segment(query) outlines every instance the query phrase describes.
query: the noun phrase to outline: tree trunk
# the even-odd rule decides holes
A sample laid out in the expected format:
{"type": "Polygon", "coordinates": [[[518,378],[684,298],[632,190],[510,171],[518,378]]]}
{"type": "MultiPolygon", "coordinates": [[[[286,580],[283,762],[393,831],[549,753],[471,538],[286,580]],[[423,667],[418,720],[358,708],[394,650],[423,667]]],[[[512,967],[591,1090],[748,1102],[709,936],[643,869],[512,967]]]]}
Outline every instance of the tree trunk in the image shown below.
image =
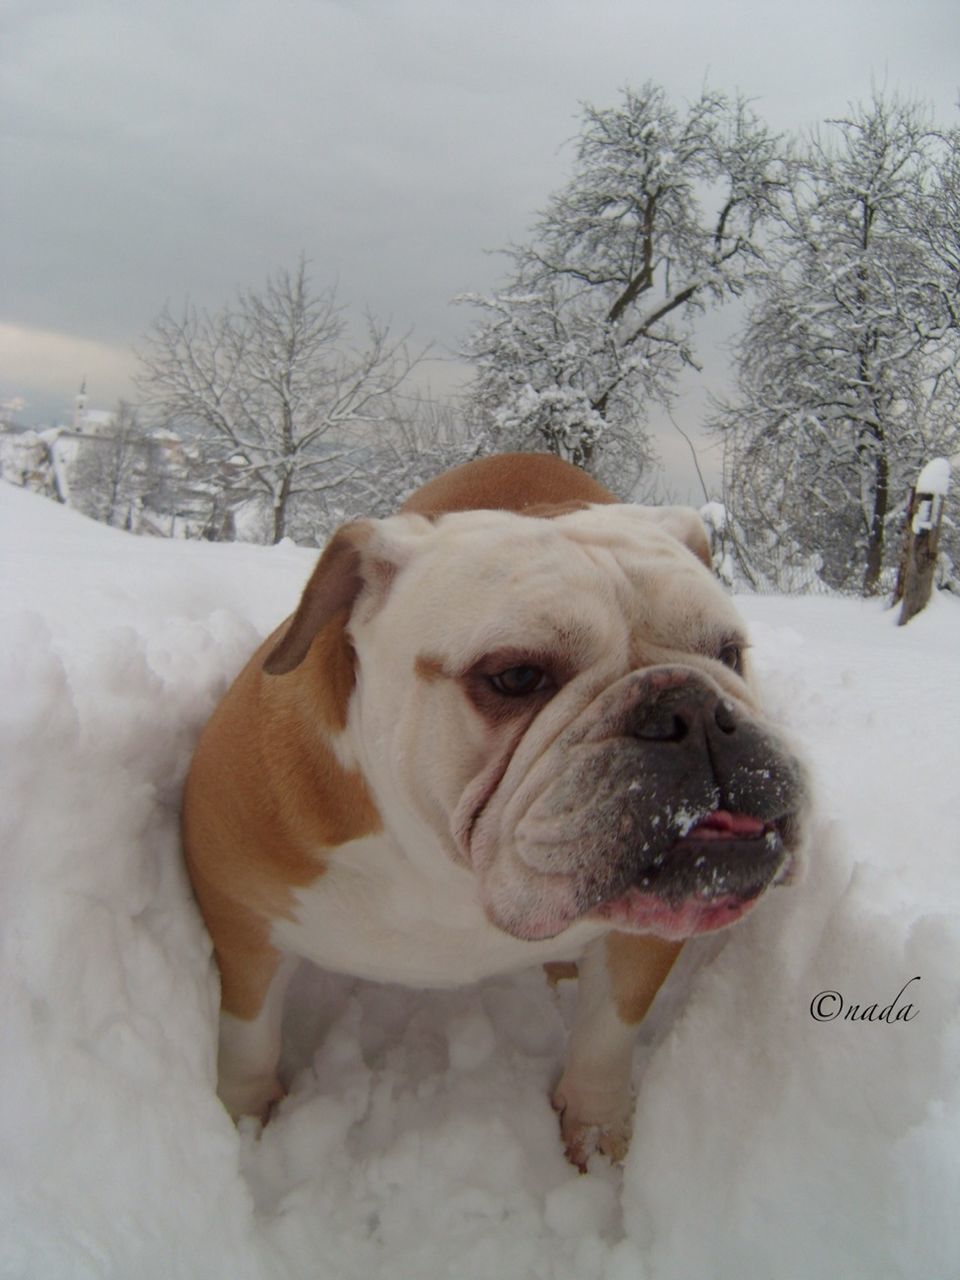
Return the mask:
{"type": "Polygon", "coordinates": [[[273,512],[273,544],[279,543],[286,535],[287,512],[292,484],[292,475],[288,472],[283,477],[280,488],[275,497],[273,512]]]}
{"type": "Polygon", "coordinates": [[[273,544],[279,543],[286,535],[286,503],[278,501],[274,506],[273,511],[273,523],[272,540],[273,544]]]}
{"type": "Polygon", "coordinates": [[[875,458],[875,487],[873,509],[868,538],[866,563],[863,584],[863,596],[876,595],[879,591],[884,558],[885,540],[885,526],[889,503],[889,464],[884,451],[884,442],[881,435],[877,442],[878,448],[875,458]]]}

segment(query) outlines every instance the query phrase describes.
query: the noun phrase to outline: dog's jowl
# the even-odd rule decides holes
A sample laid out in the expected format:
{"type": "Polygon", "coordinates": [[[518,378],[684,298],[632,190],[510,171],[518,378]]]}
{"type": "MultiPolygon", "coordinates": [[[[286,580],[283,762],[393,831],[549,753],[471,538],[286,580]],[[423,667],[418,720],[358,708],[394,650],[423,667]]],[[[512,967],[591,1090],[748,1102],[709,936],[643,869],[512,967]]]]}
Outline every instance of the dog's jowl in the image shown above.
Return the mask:
{"type": "Polygon", "coordinates": [[[420,986],[452,986],[541,963],[576,962],[581,990],[567,1060],[554,1097],[568,1154],[581,1167],[595,1148],[620,1157],[628,1137],[634,1032],[688,937],[734,924],[790,874],[799,855],[806,799],[802,768],[779,732],[762,715],[753,683],[744,624],[711,572],[704,529],[693,511],[622,505],[586,475],[548,455],[507,455],[471,463],[429,483],[393,518],[348,523],[328,543],[292,617],[271,636],[237,679],[201,736],[187,784],[183,820],[188,865],[223,980],[218,1089],[231,1113],[264,1115],[281,1093],[276,1073],[284,992],[299,958],[344,974],[420,986]]]}

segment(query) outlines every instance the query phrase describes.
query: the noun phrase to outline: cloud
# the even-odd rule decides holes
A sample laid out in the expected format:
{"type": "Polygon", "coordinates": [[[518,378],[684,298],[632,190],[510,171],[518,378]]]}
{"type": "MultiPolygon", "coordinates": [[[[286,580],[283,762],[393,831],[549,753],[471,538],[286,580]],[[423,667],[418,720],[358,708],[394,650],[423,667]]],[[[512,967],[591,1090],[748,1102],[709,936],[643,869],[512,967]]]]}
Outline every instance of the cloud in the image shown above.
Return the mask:
{"type": "Polygon", "coordinates": [[[44,418],[67,414],[82,380],[86,378],[91,405],[110,408],[121,398],[133,399],[135,394],[131,378],[136,365],[132,352],[119,346],[78,338],[70,334],[10,324],[0,324],[0,398],[26,400],[27,417],[34,419],[38,410],[44,418]]]}
{"type": "Polygon", "coordinates": [[[337,282],[340,300],[358,314],[363,306],[419,339],[453,347],[475,320],[470,309],[449,306],[455,293],[495,287],[503,262],[485,253],[519,239],[569,170],[580,102],[614,103],[621,86],[657,79],[677,103],[695,96],[704,82],[755,97],[757,110],[779,129],[806,126],[869,93],[871,76],[933,99],[945,124],[957,94],[954,0],[924,0],[922,16],[895,0],[810,0],[802,10],[749,0],[722,7],[709,0],[653,7],[630,0],[388,0],[165,0],[7,0],[0,60],[4,239],[0,245],[0,322],[47,338],[2,367],[16,395],[47,367],[47,395],[72,393],[87,364],[92,396],[110,403],[132,346],[167,302],[176,311],[187,298],[213,310],[305,252],[318,285],[337,282]],[[70,335],[114,356],[104,358],[103,396],[94,386],[96,362],[46,340],[70,335]]]}

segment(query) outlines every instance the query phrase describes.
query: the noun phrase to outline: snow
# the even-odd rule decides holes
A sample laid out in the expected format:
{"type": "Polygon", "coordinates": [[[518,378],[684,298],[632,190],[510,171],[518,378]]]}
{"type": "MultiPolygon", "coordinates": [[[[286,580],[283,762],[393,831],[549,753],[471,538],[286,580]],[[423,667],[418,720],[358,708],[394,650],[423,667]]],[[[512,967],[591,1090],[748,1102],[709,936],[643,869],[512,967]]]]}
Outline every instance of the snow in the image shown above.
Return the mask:
{"type": "Polygon", "coordinates": [[[940,457],[932,460],[924,466],[916,482],[915,489],[918,494],[928,494],[945,496],[949,489],[951,474],[951,466],[948,459],[940,457]]]}
{"type": "Polygon", "coordinates": [[[706,526],[721,535],[726,529],[727,523],[727,513],[725,505],[718,501],[711,501],[700,508],[700,516],[706,526]]]}
{"type": "Polygon", "coordinates": [[[960,606],[944,595],[905,629],[877,604],[825,598],[742,598],[770,708],[807,745],[820,802],[807,874],[730,932],[688,947],[641,1034],[634,1142],[622,1172],[597,1160],[583,1177],[565,1163],[549,1098],[575,993],[567,982],[553,992],[536,971],[458,991],[423,993],[303,971],[295,981],[284,1041],[290,1095],[268,1128],[232,1125],[213,1095],[217,982],[177,849],[177,797],[198,728],[258,637],[292,606],[316,553],[296,549],[136,540],[13,487],[0,485],[0,722],[2,726],[0,952],[0,1277],[256,1280],[501,1280],[637,1280],[946,1277],[960,1273],[960,819],[957,812],[960,606]],[[816,1022],[810,1006],[828,990],[861,1016],[816,1022]],[[903,987],[910,1021],[878,1018],[903,987]]]}

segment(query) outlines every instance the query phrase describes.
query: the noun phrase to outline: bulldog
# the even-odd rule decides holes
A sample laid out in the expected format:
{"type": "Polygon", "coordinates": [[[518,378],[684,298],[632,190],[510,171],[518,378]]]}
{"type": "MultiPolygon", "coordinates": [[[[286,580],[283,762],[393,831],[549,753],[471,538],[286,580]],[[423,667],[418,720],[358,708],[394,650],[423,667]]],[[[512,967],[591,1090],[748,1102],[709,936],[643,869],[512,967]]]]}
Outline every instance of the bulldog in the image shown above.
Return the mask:
{"type": "Polygon", "coordinates": [[[463,984],[537,964],[578,969],[580,991],[566,1061],[553,1097],[568,1155],[581,1169],[594,1150],[621,1158],[629,1137],[634,1033],[687,938],[737,923],[798,864],[807,799],[803,767],[780,733],[761,715],[743,623],[712,572],[705,531],[694,511],[624,505],[585,474],[550,455],[505,455],[469,463],[426,484],[394,517],[345,524],[324,549],[294,614],[262,645],[225,696],[199,740],[184,793],[183,828],[187,867],[212,940],[221,980],[219,1095],[232,1115],[265,1115],[282,1093],[277,1074],[284,992],[300,958],[344,974],[426,988],[463,984]]]}

